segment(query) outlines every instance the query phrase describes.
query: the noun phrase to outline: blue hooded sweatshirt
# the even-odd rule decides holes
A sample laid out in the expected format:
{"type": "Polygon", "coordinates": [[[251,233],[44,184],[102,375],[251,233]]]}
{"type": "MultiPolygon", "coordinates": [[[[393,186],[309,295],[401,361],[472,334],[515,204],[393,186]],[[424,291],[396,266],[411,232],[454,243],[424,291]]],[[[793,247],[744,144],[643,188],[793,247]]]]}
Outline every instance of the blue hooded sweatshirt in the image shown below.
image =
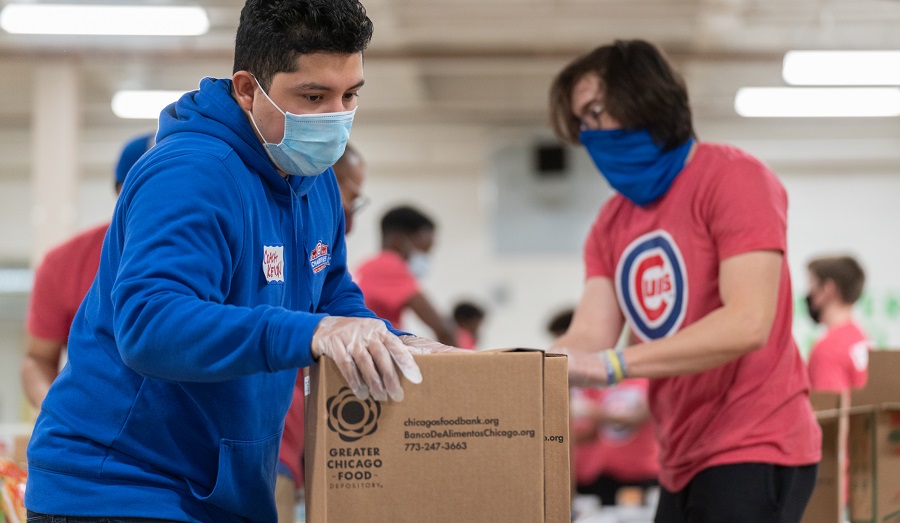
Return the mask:
{"type": "Polygon", "coordinates": [[[98,275],[75,317],[69,340],[69,359],[42,406],[28,450],[29,473],[25,503],[34,512],[66,515],[148,517],[192,522],[275,521],[274,481],[284,417],[289,407],[298,368],[311,365],[310,343],[316,326],[324,315],[374,317],[347,271],[343,215],[338,187],[332,169],[316,177],[280,177],[231,92],[231,80],[208,78],[161,114],[157,143],[129,173],[104,242],[98,275]]]}

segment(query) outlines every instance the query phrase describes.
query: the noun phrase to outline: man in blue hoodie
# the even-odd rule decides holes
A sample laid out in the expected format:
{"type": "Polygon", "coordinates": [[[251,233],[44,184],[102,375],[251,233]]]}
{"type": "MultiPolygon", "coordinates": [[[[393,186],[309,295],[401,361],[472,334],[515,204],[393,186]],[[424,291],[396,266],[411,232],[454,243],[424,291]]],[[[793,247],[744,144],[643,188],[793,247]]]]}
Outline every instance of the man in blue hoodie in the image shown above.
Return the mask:
{"type": "Polygon", "coordinates": [[[422,377],[410,353],[443,346],[393,329],[369,311],[347,270],[341,197],[331,166],[343,153],[363,81],[362,53],[372,36],[372,24],[358,0],[248,0],[242,12],[236,39],[234,74],[231,79],[203,79],[198,90],[188,93],[161,113],[156,145],[134,166],[125,184],[104,242],[98,275],[76,315],[69,338],[69,362],[47,394],[28,449],[29,475],[25,500],[32,521],[58,521],[47,514],[70,517],[67,521],[170,521],[201,522],[276,521],[273,487],[283,421],[298,370],[322,356],[332,358],[358,397],[401,401],[400,373],[416,384],[422,377]]]}

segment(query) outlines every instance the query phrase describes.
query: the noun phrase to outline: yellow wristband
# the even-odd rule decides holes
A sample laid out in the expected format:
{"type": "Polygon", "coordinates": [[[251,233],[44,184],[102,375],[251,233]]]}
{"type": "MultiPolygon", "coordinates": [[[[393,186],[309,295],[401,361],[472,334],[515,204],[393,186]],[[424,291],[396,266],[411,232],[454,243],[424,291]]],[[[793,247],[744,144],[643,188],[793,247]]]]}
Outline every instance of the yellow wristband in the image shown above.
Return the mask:
{"type": "Polygon", "coordinates": [[[615,378],[615,383],[617,383],[624,378],[624,371],[619,356],[614,349],[607,349],[607,360],[610,364],[615,378]]]}

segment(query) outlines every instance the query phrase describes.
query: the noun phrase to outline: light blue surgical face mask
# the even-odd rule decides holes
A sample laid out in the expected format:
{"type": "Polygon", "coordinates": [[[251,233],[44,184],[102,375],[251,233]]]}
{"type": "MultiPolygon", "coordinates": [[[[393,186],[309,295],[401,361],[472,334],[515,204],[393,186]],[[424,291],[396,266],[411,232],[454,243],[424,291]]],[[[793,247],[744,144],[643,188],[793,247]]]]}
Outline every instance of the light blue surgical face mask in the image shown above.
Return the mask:
{"type": "Polygon", "coordinates": [[[413,250],[410,254],[407,260],[407,265],[409,269],[417,278],[425,278],[429,272],[431,264],[430,255],[424,252],[416,250],[413,250]]]}
{"type": "MultiPolygon", "coordinates": [[[[344,152],[349,136],[356,109],[348,111],[329,113],[316,113],[299,115],[285,112],[276,105],[254,77],[262,93],[275,108],[285,116],[284,137],[279,144],[263,141],[266,152],[277,168],[286,174],[304,176],[317,176],[337,162],[344,152]]],[[[262,136],[252,114],[248,112],[250,119],[260,136],[262,136]]]]}

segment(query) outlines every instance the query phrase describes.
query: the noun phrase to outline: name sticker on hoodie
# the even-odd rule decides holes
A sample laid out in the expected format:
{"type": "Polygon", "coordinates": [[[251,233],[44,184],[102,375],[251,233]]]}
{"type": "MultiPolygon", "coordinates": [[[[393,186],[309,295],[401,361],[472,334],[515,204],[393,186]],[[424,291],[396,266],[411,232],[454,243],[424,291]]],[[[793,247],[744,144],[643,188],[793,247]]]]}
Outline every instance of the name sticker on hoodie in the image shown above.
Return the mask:
{"type": "Polygon", "coordinates": [[[264,245],[264,249],[263,272],[268,283],[284,283],[284,249],[283,245],[278,245],[270,246],[264,245]]]}

